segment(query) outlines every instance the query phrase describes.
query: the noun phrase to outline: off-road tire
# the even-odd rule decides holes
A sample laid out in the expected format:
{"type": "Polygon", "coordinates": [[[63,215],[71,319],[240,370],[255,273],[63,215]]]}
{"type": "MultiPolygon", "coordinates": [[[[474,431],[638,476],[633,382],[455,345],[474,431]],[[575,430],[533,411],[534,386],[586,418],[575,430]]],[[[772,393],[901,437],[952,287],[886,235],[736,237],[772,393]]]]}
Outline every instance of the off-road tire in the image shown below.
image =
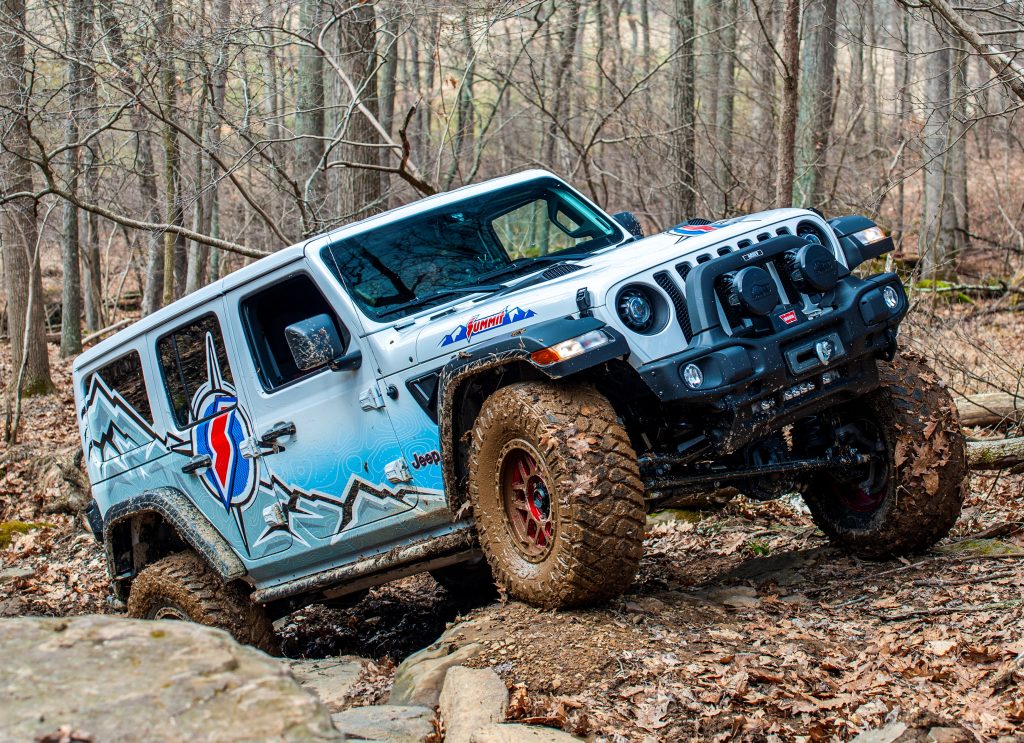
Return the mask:
{"type": "Polygon", "coordinates": [[[195,552],[186,551],[170,555],[145,567],[133,581],[127,604],[127,614],[133,618],[156,619],[162,612],[177,613],[194,622],[223,629],[233,635],[239,642],[253,646],[271,654],[278,654],[278,647],[272,624],[261,607],[251,602],[239,588],[224,584],[220,579],[195,552]]]}
{"type": "Polygon", "coordinates": [[[497,583],[514,597],[547,609],[594,604],[621,593],[634,579],[642,554],[645,510],[635,451],[608,400],[590,387],[525,381],[502,388],[487,398],[472,429],[469,459],[469,494],[481,546],[497,583]],[[550,500],[552,532],[546,557],[536,562],[526,558],[516,544],[502,495],[502,451],[519,440],[528,443],[536,453],[538,470],[544,475],[550,500]]]}
{"type": "Polygon", "coordinates": [[[839,547],[862,558],[883,559],[924,551],[946,536],[960,515],[964,496],[963,483],[967,469],[965,444],[956,407],[951,396],[934,371],[917,355],[904,351],[891,362],[878,361],[881,386],[865,398],[853,402],[850,407],[869,411],[878,422],[886,444],[890,477],[881,504],[871,513],[857,512],[845,506],[836,495],[836,482],[828,472],[814,476],[805,490],[804,499],[817,526],[839,547]]]}
{"type": "Polygon", "coordinates": [[[484,557],[482,557],[473,562],[463,562],[433,570],[429,573],[437,583],[442,586],[453,599],[464,601],[473,601],[492,598],[497,595],[495,581],[489,565],[484,557]]]}

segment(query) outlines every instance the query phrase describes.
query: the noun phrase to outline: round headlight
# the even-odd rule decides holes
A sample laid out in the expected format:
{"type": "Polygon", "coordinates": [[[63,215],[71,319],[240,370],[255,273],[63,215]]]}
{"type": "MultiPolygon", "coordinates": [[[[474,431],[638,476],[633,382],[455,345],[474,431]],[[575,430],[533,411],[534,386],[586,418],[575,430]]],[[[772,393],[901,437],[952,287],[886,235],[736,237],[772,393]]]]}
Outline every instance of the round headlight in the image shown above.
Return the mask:
{"type": "Polygon", "coordinates": [[[893,286],[887,286],[883,288],[882,293],[885,304],[891,309],[896,309],[899,304],[899,295],[893,286]]]}
{"type": "Polygon", "coordinates": [[[626,326],[635,332],[644,333],[651,331],[655,324],[655,309],[653,300],[649,293],[643,288],[638,286],[628,287],[619,294],[616,304],[618,315],[626,326]]]}
{"type": "Polygon", "coordinates": [[[703,382],[703,375],[699,367],[696,364],[690,363],[683,368],[682,375],[684,381],[690,388],[695,389],[699,388],[703,382]]]}

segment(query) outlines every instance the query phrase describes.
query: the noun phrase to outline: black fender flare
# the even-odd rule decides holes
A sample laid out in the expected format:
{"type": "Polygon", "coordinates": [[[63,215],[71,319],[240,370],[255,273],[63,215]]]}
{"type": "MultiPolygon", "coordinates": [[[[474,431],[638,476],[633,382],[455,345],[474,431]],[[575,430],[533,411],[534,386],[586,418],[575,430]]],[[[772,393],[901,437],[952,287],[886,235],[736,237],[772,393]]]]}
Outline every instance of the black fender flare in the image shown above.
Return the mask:
{"type": "Polygon", "coordinates": [[[455,420],[456,407],[461,403],[460,393],[469,379],[483,372],[505,365],[520,363],[529,364],[549,379],[559,379],[571,376],[614,359],[628,356],[630,349],[624,335],[592,316],[576,318],[569,316],[541,322],[458,352],[439,372],[437,392],[437,418],[443,485],[449,507],[457,517],[464,501],[464,494],[460,493],[455,463],[457,448],[455,420]],[[566,361],[548,365],[539,365],[532,361],[531,353],[597,329],[603,330],[610,337],[610,342],[566,361]]]}
{"type": "Polygon", "coordinates": [[[104,515],[102,532],[107,561],[111,571],[111,578],[116,579],[116,555],[114,542],[119,526],[140,515],[155,513],[166,521],[186,544],[197,552],[223,581],[227,582],[244,577],[248,571],[225,537],[218,532],[188,496],[179,489],[171,487],[160,487],[145,491],[112,505],[104,515]]]}

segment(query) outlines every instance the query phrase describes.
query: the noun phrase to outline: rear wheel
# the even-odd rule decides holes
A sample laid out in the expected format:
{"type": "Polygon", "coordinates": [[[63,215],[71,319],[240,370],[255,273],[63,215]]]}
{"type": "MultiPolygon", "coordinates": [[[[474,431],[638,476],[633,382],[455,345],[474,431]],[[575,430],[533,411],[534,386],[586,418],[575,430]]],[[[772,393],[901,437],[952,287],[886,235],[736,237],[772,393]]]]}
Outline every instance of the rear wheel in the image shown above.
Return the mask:
{"type": "Polygon", "coordinates": [[[499,390],[486,400],[473,428],[469,465],[469,495],[481,544],[496,581],[513,596],[542,607],[562,607],[589,604],[617,595],[631,583],[641,558],[645,510],[635,453],[608,400],[591,388],[534,382],[514,384],[499,390]]]}
{"type": "Polygon", "coordinates": [[[852,553],[868,559],[882,559],[922,551],[946,536],[960,514],[963,498],[962,484],[966,471],[966,447],[955,404],[933,370],[922,359],[910,354],[901,354],[892,363],[879,362],[881,385],[877,391],[837,412],[835,423],[836,440],[869,457],[868,463],[838,471],[822,472],[811,477],[803,496],[816,523],[834,543],[852,553]]]}
{"type": "Polygon", "coordinates": [[[144,568],[133,581],[127,605],[128,615],[135,618],[188,621],[224,629],[230,633],[240,642],[251,645],[272,654],[277,654],[277,644],[272,624],[261,607],[252,603],[238,587],[224,584],[196,553],[182,552],[164,558],[144,568]]]}

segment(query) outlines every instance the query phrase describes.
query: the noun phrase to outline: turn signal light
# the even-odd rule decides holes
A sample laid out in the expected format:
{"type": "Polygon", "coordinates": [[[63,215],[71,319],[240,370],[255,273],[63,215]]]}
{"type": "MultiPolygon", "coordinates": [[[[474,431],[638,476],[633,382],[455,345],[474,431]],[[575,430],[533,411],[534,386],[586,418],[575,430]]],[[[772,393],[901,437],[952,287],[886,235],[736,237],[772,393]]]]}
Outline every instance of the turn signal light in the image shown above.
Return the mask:
{"type": "Polygon", "coordinates": [[[574,338],[569,339],[545,348],[540,349],[531,353],[531,360],[538,365],[545,366],[571,359],[584,353],[589,350],[605,345],[612,339],[602,330],[593,330],[574,338]]]}

